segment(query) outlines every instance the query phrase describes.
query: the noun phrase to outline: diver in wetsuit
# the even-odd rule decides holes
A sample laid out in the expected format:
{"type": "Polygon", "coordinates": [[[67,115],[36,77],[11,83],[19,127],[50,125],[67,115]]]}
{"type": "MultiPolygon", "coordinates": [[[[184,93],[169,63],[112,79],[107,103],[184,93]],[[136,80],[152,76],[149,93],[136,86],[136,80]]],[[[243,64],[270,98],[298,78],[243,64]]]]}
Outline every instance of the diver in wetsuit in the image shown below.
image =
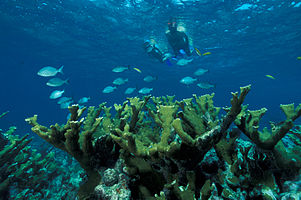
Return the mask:
{"type": "Polygon", "coordinates": [[[166,36],[170,45],[172,48],[176,57],[179,55],[181,55],[185,54],[188,56],[192,55],[191,54],[190,48],[189,45],[189,41],[188,37],[184,32],[180,31],[177,30],[178,25],[175,19],[171,19],[168,23],[168,31],[166,32],[166,36]]]}
{"type": "Polygon", "coordinates": [[[166,59],[166,55],[162,53],[158,47],[154,44],[150,43],[152,42],[148,40],[145,40],[143,45],[145,50],[150,56],[154,57],[159,60],[159,61],[163,63],[166,59]]]}
{"type": "Polygon", "coordinates": [[[180,57],[177,56],[185,57],[186,58],[190,56],[191,56],[191,54],[188,37],[185,32],[181,31],[178,31],[177,28],[178,28],[176,20],[172,18],[168,23],[168,30],[166,33],[166,35],[168,42],[172,48],[174,52],[175,56],[175,58],[169,59],[172,57],[170,53],[162,53],[160,49],[153,43],[149,40],[145,40],[143,46],[146,52],[151,56],[157,59],[162,63],[165,62],[169,65],[172,65],[170,60],[176,60],[180,57]]]}

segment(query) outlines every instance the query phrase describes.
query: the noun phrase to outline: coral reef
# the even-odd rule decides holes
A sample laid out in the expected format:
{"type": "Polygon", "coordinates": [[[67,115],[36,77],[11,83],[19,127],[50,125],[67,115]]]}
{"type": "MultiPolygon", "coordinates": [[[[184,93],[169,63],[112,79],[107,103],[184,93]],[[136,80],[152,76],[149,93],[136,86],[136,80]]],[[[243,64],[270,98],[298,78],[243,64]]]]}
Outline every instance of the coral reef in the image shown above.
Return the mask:
{"type": "Polygon", "coordinates": [[[7,145],[1,146],[0,157],[0,199],[42,199],[47,197],[47,193],[46,189],[48,186],[48,181],[50,181],[58,175],[60,169],[54,161],[54,154],[50,153],[44,156],[31,149],[29,145],[32,139],[29,139],[29,134],[20,137],[14,134],[16,127],[10,127],[8,131],[1,133],[2,142],[7,145]]]}
{"type": "MultiPolygon", "coordinates": [[[[282,140],[291,129],[295,120],[301,115],[301,104],[295,108],[293,104],[280,106],[286,116],[285,121],[278,123],[271,123],[272,127],[270,131],[265,127],[261,132],[258,125],[262,116],[266,112],[265,108],[255,111],[250,111],[242,103],[250,90],[250,86],[240,87],[240,93],[232,93],[231,107],[224,107],[225,115],[220,115],[221,107],[214,107],[213,100],[214,94],[198,96],[180,101],[175,101],[173,96],[161,97],[155,97],[147,96],[142,99],[137,97],[129,98],[121,105],[114,104],[114,111],[104,103],[96,107],[89,107],[85,118],[82,117],[86,108],[81,108],[77,105],[70,106],[71,117],[66,124],[61,126],[56,124],[48,128],[39,124],[36,115],[25,120],[32,126],[32,131],[54,146],[65,151],[77,160],[88,175],[87,183],[79,188],[79,199],[115,199],[120,196],[124,199],[231,199],[276,199],[282,196],[285,181],[292,181],[300,174],[301,164],[300,147],[295,141],[294,148],[286,148],[282,140]],[[120,180],[119,176],[128,177],[120,180]],[[241,139],[246,136],[249,140],[241,139]]],[[[296,130],[293,135],[299,135],[296,130]]]]}
{"type": "Polygon", "coordinates": [[[296,125],[295,127],[291,129],[288,135],[291,140],[291,143],[292,141],[295,145],[300,146],[301,146],[301,125],[296,125]]]}
{"type": "MultiPolygon", "coordinates": [[[[105,150],[102,150],[106,144],[110,147],[113,145],[109,138],[105,136],[103,137],[99,137],[97,141],[92,139],[92,134],[96,132],[97,129],[102,121],[103,117],[99,117],[100,113],[104,108],[104,104],[100,104],[98,108],[90,107],[86,119],[79,119],[86,108],[82,108],[80,109],[78,105],[74,105],[69,108],[71,114],[70,118],[64,127],[57,124],[49,128],[42,126],[37,123],[37,115],[32,117],[25,120],[33,126],[32,131],[36,133],[45,140],[54,146],[68,153],[76,159],[84,170],[86,171],[88,176],[88,180],[85,184],[80,187],[79,192],[79,197],[82,199],[86,197],[93,192],[95,187],[100,183],[101,177],[96,169],[96,165],[103,163],[107,163],[110,159],[101,161],[99,161],[97,155],[105,150]]],[[[111,155],[108,151],[106,156],[111,155]]],[[[118,151],[118,147],[116,150],[118,151]]]]}
{"type": "Polygon", "coordinates": [[[130,200],[131,198],[131,192],[128,185],[129,181],[129,177],[123,172],[123,164],[122,160],[119,159],[116,163],[114,167],[115,168],[109,168],[103,171],[102,176],[102,184],[101,184],[96,187],[95,186],[94,197],[95,199],[108,200],[112,200],[116,199],[123,200],[130,200]]]}
{"type": "MultiPolygon", "coordinates": [[[[5,132],[0,131],[0,199],[7,200],[12,199],[16,200],[33,199],[38,200],[47,199],[51,200],[64,199],[75,199],[81,178],[76,183],[76,177],[78,177],[81,170],[79,165],[76,169],[77,162],[66,162],[70,157],[63,157],[61,152],[54,153],[53,148],[51,149],[46,148],[44,152],[40,147],[39,152],[28,145],[33,141],[27,134],[22,137],[15,134],[17,128],[13,126],[5,132]],[[63,170],[68,169],[67,172],[63,170]]],[[[3,113],[0,118],[4,116],[3,113]]]]}
{"type": "Polygon", "coordinates": [[[47,189],[49,196],[46,198],[52,200],[62,199],[71,200],[76,199],[77,193],[78,193],[78,189],[80,186],[85,180],[85,175],[84,171],[80,166],[77,161],[64,152],[57,150],[58,151],[52,150],[55,151],[55,159],[58,166],[59,164],[59,170],[63,173],[59,173],[57,177],[56,177],[51,181],[49,181],[49,185],[47,189]]]}

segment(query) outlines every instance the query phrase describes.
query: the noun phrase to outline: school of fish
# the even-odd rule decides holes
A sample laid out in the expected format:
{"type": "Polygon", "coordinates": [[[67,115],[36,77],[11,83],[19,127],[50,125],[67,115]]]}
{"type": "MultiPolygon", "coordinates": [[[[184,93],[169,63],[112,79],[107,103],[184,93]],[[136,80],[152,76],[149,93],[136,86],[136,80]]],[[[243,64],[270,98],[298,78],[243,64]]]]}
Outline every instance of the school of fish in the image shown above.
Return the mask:
{"type": "MultiPolygon", "coordinates": [[[[59,74],[64,74],[63,71],[64,66],[63,64],[60,68],[56,68],[51,66],[47,66],[40,69],[36,74],[42,77],[53,77],[47,81],[46,85],[50,87],[60,87],[66,84],[69,84],[69,79],[62,79],[59,77],[54,77],[59,74]]],[[[56,89],[50,93],[49,98],[54,100],[58,100],[57,103],[60,107],[62,109],[67,109],[70,105],[74,103],[74,101],[72,97],[67,97],[62,95],[66,94],[64,89],[62,90],[56,89]]],[[[90,99],[90,97],[81,97],[77,103],[80,105],[86,104],[90,99]]]]}
{"type": "MultiPolygon", "coordinates": [[[[47,86],[54,88],[59,88],[69,84],[69,78],[64,78],[58,77],[63,75],[64,64],[58,68],[47,66],[40,69],[37,73],[38,76],[49,78],[49,79],[46,83],[47,86]]],[[[57,104],[59,105],[61,109],[67,109],[71,104],[76,103],[82,105],[86,104],[90,101],[90,97],[84,97],[80,98],[77,102],[75,102],[73,98],[69,96],[65,96],[66,92],[65,89],[57,89],[50,92],[49,98],[53,100],[57,100],[57,104]]],[[[208,82],[199,82],[198,77],[203,75],[208,72],[208,69],[198,68],[193,74],[194,77],[188,76],[182,78],[179,82],[188,86],[196,83],[197,86],[203,89],[208,89],[213,88],[216,86],[208,82]]],[[[126,84],[131,82],[128,77],[120,77],[115,78],[111,83],[103,88],[102,93],[107,94],[111,93],[119,89],[119,87],[126,84]]],[[[126,88],[123,93],[126,95],[130,95],[135,92],[139,94],[146,95],[152,93],[154,89],[153,87],[142,87],[140,88],[131,86],[126,88]]],[[[112,69],[112,72],[121,74],[127,71],[134,71],[140,74],[144,74],[142,70],[137,67],[123,66],[117,66],[112,69]]],[[[192,63],[194,59],[192,57],[188,58],[175,59],[174,64],[180,66],[184,66],[192,63]]],[[[151,83],[159,79],[157,75],[147,74],[149,75],[144,75],[143,81],[147,84],[151,83]]],[[[212,54],[210,52],[201,53],[201,51],[195,47],[195,53],[199,56],[204,56],[212,54]]],[[[269,78],[274,79],[270,74],[265,76],[269,78]]]]}

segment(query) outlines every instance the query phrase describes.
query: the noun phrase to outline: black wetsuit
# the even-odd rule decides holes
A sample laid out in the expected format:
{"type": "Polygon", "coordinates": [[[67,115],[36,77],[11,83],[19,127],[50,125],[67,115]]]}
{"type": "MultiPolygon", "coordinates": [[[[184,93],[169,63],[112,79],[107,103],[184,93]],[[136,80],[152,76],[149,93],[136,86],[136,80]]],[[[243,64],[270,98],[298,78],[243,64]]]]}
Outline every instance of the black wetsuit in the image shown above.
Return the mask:
{"type": "Polygon", "coordinates": [[[163,57],[164,59],[164,54],[154,45],[149,42],[145,42],[144,45],[144,47],[147,53],[152,56],[159,60],[159,61],[163,63],[164,62],[163,57]]]}
{"type": "Polygon", "coordinates": [[[167,39],[172,48],[176,57],[177,56],[181,53],[180,52],[181,49],[185,51],[186,55],[190,56],[191,54],[189,46],[189,41],[188,37],[184,32],[176,31],[168,31],[166,34],[167,39]]]}

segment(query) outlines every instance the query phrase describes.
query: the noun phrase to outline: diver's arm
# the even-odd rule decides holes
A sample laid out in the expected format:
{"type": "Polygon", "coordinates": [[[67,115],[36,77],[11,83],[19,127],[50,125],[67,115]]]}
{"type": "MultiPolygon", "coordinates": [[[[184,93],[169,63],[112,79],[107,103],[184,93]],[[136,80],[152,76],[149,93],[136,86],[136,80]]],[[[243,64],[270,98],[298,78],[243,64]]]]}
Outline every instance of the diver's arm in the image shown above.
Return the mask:
{"type": "Polygon", "coordinates": [[[164,55],[163,54],[158,47],[154,46],[153,47],[153,48],[151,52],[150,53],[153,57],[157,58],[160,62],[163,62],[164,55]]]}

